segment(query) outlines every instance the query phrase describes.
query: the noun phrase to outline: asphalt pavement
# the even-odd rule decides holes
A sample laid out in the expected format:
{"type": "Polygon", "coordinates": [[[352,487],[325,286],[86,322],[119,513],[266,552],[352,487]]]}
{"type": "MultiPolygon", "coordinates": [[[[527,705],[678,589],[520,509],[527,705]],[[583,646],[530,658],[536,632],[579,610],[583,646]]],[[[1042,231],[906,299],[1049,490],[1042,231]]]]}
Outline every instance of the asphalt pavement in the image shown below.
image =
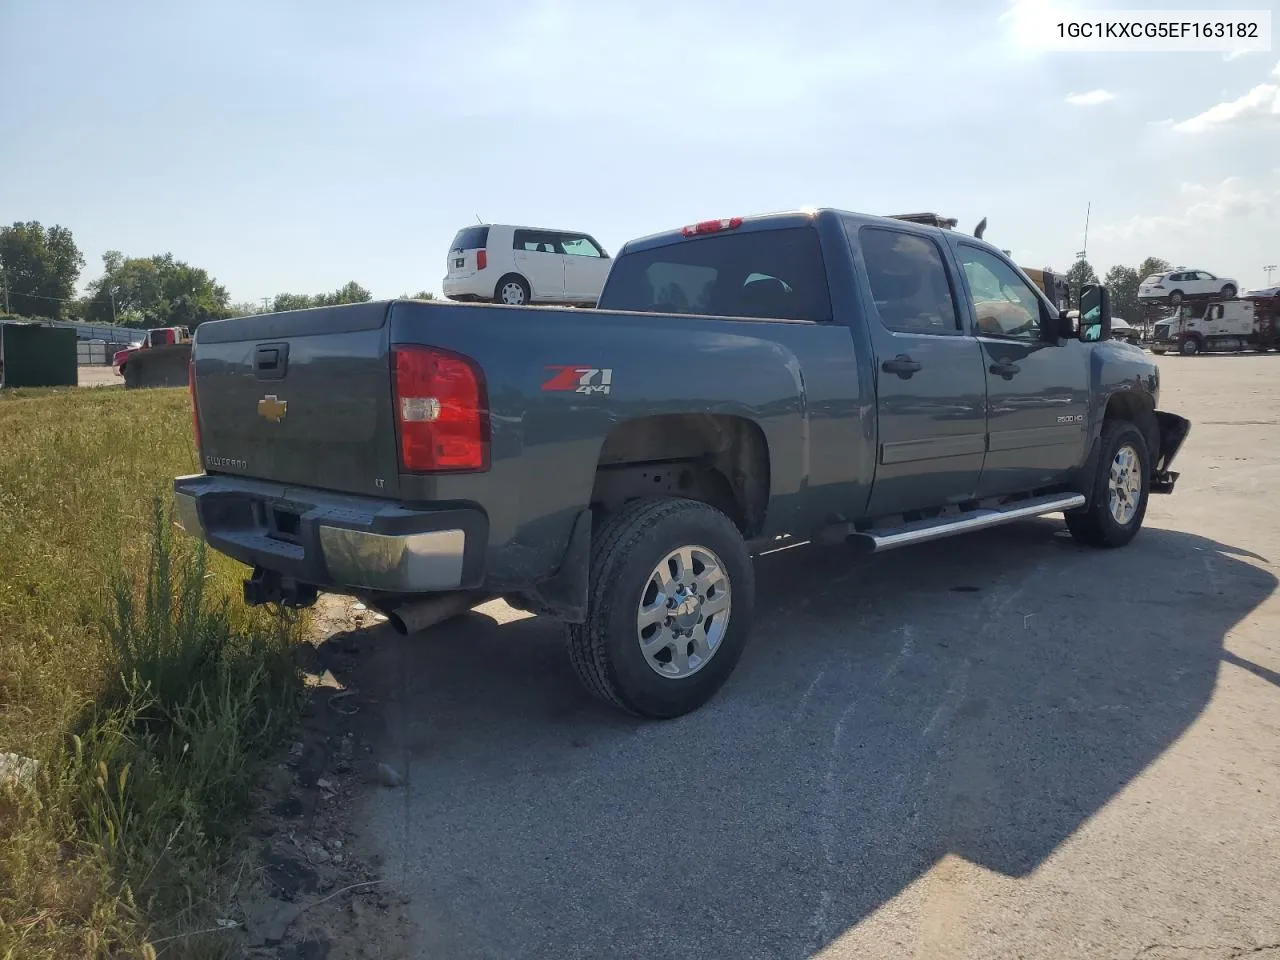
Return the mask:
{"type": "Polygon", "coordinates": [[[1165,407],[1193,419],[1176,494],[1152,499],[1144,530],[1129,548],[1104,553],[1075,546],[1058,516],[858,560],[845,548],[804,547],[759,559],[759,616],[752,644],[721,694],[698,713],[665,724],[631,720],[596,702],[579,687],[564,654],[562,628],[495,603],[413,638],[387,638],[366,657],[358,683],[381,703],[384,730],[375,753],[406,774],[404,787],[370,791],[358,827],[392,887],[408,897],[418,933],[405,954],[425,958],[773,958],[834,957],[1215,958],[1280,955],[1280,602],[1275,598],[1280,547],[1280,355],[1161,358],[1165,407]]]}

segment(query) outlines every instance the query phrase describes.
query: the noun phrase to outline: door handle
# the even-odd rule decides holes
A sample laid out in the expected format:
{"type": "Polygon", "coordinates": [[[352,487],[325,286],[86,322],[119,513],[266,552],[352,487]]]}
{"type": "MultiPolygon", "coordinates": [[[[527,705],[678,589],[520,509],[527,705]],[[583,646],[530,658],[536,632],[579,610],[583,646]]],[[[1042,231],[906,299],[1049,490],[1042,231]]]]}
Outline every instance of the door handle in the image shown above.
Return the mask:
{"type": "Polygon", "coordinates": [[[993,374],[999,375],[1006,380],[1011,380],[1013,376],[1020,371],[1020,367],[1012,362],[998,362],[992,363],[989,367],[989,371],[993,374]]]}
{"type": "Polygon", "coordinates": [[[272,380],[283,379],[285,375],[288,361],[289,347],[287,343],[257,345],[254,356],[254,370],[256,378],[260,380],[272,380]]]}
{"type": "Polygon", "coordinates": [[[882,370],[887,373],[894,373],[902,379],[910,379],[913,374],[921,369],[922,365],[905,354],[901,354],[890,360],[885,360],[882,364],[882,370]]]}

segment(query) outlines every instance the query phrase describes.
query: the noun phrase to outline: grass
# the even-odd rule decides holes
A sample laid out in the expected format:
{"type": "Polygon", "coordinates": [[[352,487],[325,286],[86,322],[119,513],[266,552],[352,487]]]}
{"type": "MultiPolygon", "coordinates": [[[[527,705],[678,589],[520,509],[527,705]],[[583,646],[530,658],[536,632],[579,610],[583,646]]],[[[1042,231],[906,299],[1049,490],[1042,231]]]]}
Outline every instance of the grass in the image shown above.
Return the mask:
{"type": "Polygon", "coordinates": [[[295,717],[301,687],[289,653],[298,628],[238,602],[243,568],[174,530],[167,509],[171,477],[197,469],[185,390],[106,391],[73,389],[0,393],[0,749],[40,760],[39,773],[29,785],[0,789],[0,959],[94,957],[222,957],[228,952],[225,934],[197,932],[213,926],[232,879],[236,838],[260,762],[295,717]]]}

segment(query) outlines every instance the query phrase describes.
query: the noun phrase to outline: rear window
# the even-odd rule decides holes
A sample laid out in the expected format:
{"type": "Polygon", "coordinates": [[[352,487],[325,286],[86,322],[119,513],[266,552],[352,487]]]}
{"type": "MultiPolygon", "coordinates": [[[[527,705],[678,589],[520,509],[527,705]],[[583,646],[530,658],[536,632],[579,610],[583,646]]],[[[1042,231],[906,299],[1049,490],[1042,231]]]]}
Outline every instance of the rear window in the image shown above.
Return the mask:
{"type": "Polygon", "coordinates": [[[605,309],[663,313],[821,321],[831,320],[831,308],[824,264],[816,230],[812,226],[714,235],[675,243],[652,249],[628,253],[615,261],[599,303],[605,309]]]}
{"type": "Polygon", "coordinates": [[[1160,280],[1163,275],[1151,275],[1146,278],[1141,282],[1146,283],[1152,283],[1160,280]]]}
{"type": "Polygon", "coordinates": [[[460,229],[454,238],[450,250],[455,251],[463,251],[486,248],[487,244],[489,228],[485,226],[476,226],[460,229]]]}

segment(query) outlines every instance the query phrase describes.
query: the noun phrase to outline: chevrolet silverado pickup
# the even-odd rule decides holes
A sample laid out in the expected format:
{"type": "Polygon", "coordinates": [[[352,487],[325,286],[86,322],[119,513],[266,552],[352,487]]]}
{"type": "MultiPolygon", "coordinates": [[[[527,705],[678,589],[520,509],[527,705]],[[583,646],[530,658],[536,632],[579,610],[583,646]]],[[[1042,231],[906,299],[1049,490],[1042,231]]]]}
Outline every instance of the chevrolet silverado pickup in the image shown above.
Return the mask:
{"type": "Polygon", "coordinates": [[[195,434],[204,472],[175,479],[175,514],[184,529],[251,567],[245,601],[303,606],[325,591],[360,597],[404,633],[490,596],[565,622],[570,660],[586,687],[609,704],[652,719],[678,716],[701,706],[722,686],[744,650],[753,620],[753,555],[780,545],[836,537],[873,552],[1060,511],[1072,536],[1091,547],[1122,547],[1139,532],[1150,493],[1171,493],[1177,476],[1169,468],[1191,425],[1159,407],[1159,370],[1143,351],[1109,337],[1109,301],[1102,287],[1083,288],[1079,313],[1063,314],[1001,251],[982,240],[933,226],[826,209],[704,222],[629,242],[616,259],[595,310],[392,300],[205,322],[195,335],[190,378],[195,434]]]}

